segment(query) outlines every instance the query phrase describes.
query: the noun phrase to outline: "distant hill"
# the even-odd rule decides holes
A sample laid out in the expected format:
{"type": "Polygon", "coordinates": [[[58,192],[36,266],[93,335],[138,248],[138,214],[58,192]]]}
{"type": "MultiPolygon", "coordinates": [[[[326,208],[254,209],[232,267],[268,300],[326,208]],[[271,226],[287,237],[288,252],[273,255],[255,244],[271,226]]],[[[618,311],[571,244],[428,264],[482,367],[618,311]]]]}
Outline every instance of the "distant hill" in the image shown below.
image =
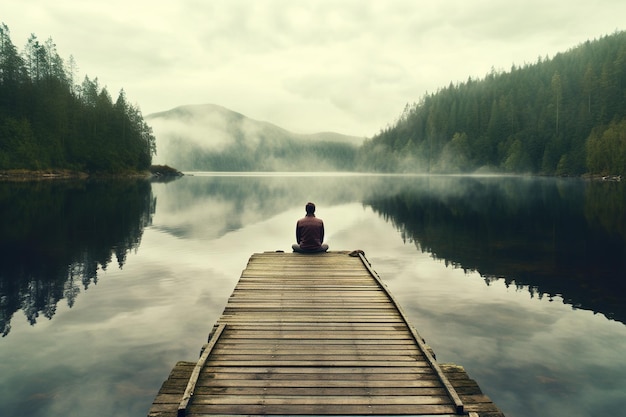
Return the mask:
{"type": "Polygon", "coordinates": [[[365,139],[331,132],[324,132],[306,135],[294,133],[268,122],[254,120],[236,112],[214,104],[180,106],[171,110],[147,115],[146,120],[151,126],[156,137],[157,153],[153,162],[167,164],[186,171],[295,171],[350,170],[354,168],[355,159],[358,148],[365,139]]]}

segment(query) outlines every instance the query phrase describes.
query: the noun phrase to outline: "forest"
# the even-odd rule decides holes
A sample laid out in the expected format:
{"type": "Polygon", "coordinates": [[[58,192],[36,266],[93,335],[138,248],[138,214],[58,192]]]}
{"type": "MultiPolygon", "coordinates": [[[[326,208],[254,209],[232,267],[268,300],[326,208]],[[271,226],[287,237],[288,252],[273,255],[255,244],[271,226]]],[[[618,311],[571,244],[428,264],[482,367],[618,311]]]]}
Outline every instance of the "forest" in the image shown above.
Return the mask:
{"type": "MultiPolygon", "coordinates": [[[[408,104],[397,120],[358,147],[328,142],[310,144],[266,137],[256,146],[241,140],[220,151],[189,150],[175,158],[193,161],[184,169],[203,170],[354,170],[369,172],[466,173],[522,173],[559,176],[604,175],[618,176],[626,174],[626,32],[616,32],[596,40],[586,42],[551,58],[538,58],[536,63],[514,66],[508,71],[493,70],[483,78],[449,85],[423,97],[416,103],[408,104]]],[[[97,78],[76,82],[77,65],[72,56],[65,62],[59,55],[51,38],[41,43],[33,33],[21,53],[12,43],[8,27],[4,23],[0,27],[0,171],[20,169],[32,170],[63,169],[84,172],[122,172],[148,169],[156,152],[156,142],[152,129],[144,119],[139,108],[129,103],[123,89],[114,102],[106,87],[101,87],[97,78]]]]}
{"type": "Polygon", "coordinates": [[[536,63],[512,67],[508,72],[492,70],[484,79],[452,84],[434,93],[424,95],[419,102],[407,105],[397,121],[366,141],[358,156],[358,168],[365,171],[444,173],[496,172],[570,176],[587,174],[600,175],[626,175],[626,32],[617,32],[593,41],[589,41],[551,58],[539,58],[536,63]]]}
{"type": "Polygon", "coordinates": [[[81,83],[76,82],[77,65],[72,56],[66,61],[59,56],[56,46],[51,38],[42,43],[32,33],[21,53],[12,42],[9,29],[3,22],[0,26],[0,170],[35,170],[62,169],[90,173],[115,173],[141,171],[150,168],[152,157],[156,152],[155,139],[139,108],[129,103],[122,88],[114,103],[106,87],[100,87],[98,78],[90,79],[87,75],[81,83]]]}

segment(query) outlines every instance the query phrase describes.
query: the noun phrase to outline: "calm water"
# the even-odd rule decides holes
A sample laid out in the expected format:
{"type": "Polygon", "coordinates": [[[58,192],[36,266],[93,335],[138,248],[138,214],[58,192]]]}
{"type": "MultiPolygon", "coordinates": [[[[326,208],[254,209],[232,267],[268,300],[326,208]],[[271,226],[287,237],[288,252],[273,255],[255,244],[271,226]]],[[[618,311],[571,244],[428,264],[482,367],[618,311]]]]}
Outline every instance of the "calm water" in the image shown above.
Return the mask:
{"type": "Polygon", "coordinates": [[[626,395],[626,184],[547,179],[325,175],[210,175],[199,173],[168,183],[133,182],[0,184],[0,350],[0,417],[145,416],[160,386],[177,360],[194,360],[252,253],[290,249],[296,220],[303,215],[305,202],[314,200],[325,223],[331,251],[361,249],[401,303],[412,323],[435,351],[439,361],[461,364],[508,416],[621,416],[626,395]]]}

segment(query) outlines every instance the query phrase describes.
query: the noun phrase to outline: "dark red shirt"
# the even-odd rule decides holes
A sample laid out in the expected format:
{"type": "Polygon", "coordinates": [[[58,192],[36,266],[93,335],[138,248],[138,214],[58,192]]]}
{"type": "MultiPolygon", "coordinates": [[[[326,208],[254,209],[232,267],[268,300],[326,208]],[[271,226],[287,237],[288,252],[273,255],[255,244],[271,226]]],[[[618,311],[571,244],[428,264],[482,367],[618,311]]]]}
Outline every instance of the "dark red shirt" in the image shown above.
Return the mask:
{"type": "Polygon", "coordinates": [[[296,230],[296,240],[302,249],[308,250],[319,249],[323,243],[324,235],[324,225],[322,220],[312,215],[307,215],[307,216],[297,221],[296,230]]]}

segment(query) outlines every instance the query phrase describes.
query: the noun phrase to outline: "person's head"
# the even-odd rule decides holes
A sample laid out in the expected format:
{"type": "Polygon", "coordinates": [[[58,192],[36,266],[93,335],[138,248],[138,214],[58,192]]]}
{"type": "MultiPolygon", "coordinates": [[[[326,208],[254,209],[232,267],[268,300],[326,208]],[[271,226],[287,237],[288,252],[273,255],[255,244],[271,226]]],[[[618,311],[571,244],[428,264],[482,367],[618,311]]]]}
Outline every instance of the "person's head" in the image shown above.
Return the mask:
{"type": "Polygon", "coordinates": [[[308,202],[305,207],[305,208],[307,215],[311,215],[315,213],[315,208],[316,210],[315,204],[311,202],[308,202]]]}

